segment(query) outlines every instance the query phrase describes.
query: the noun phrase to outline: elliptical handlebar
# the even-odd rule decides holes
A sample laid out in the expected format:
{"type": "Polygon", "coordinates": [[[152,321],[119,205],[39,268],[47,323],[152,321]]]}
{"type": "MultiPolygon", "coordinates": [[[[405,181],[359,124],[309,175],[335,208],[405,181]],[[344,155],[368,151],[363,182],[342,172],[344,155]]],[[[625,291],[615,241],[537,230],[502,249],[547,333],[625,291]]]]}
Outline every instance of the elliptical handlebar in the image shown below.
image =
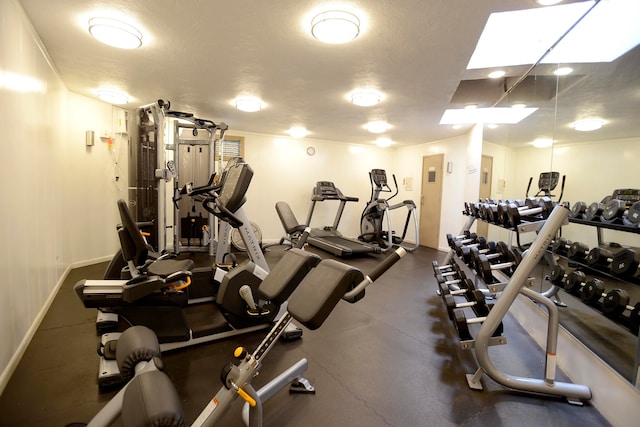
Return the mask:
{"type": "Polygon", "coordinates": [[[217,197],[207,197],[202,203],[203,207],[209,212],[215,216],[229,223],[233,228],[238,228],[244,225],[243,221],[238,218],[235,214],[228,209],[221,203],[217,197]],[[214,202],[215,206],[213,208],[209,205],[214,202]]]}

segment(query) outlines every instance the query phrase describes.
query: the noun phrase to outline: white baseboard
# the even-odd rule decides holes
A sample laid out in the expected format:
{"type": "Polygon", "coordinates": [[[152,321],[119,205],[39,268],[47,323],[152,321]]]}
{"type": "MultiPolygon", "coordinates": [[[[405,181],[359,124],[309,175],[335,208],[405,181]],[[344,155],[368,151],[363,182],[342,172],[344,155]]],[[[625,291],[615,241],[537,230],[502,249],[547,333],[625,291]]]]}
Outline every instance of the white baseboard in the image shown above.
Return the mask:
{"type": "Polygon", "coordinates": [[[73,263],[66,268],[33,321],[29,329],[23,338],[15,352],[0,376],[0,393],[1,395],[10,379],[18,365],[27,348],[54,300],[60,288],[72,269],[83,267],[111,260],[112,256],[101,257],[77,262],[73,263]]]}
{"type": "Polygon", "coordinates": [[[18,365],[27,348],[50,307],[64,281],[72,269],[71,265],[65,269],[58,281],[32,323],[29,329],[7,365],[0,376],[0,395],[2,394],[5,388],[18,365]]]}

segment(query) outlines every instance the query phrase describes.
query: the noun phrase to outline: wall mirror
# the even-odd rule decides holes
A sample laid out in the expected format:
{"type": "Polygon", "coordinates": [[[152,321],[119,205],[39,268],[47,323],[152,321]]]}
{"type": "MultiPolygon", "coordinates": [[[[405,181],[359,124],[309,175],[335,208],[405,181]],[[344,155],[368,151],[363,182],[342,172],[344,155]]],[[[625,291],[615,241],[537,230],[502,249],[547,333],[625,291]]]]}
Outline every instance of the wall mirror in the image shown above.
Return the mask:
{"type": "MultiPolygon", "coordinates": [[[[570,41],[583,40],[583,49],[610,51],[612,56],[605,60],[550,62],[543,57],[520,75],[506,75],[501,82],[504,92],[496,106],[508,108],[536,108],[535,112],[516,124],[491,127],[485,122],[483,133],[483,155],[493,158],[491,197],[495,199],[523,199],[527,193],[527,185],[532,178],[528,196],[538,194],[538,179],[541,172],[556,171],[567,179],[563,190],[560,181],[552,193],[556,201],[562,193],[562,200],[573,205],[581,201],[590,204],[601,201],[616,189],[640,189],[640,179],[637,173],[637,160],[640,156],[640,32],[638,24],[628,25],[640,17],[640,3],[632,1],[602,1],[588,2],[590,7],[561,38],[570,41]],[[580,25],[595,19],[597,13],[606,13],[609,26],[596,26],[584,37],[580,25]],[[621,53],[616,53],[615,45],[622,40],[631,44],[621,53]],[[616,3],[624,12],[606,10],[616,3]],[[561,73],[564,67],[572,68],[570,74],[561,73]],[[549,144],[540,148],[533,147],[539,144],[549,144]]],[[[634,369],[639,351],[638,336],[630,330],[623,317],[629,317],[630,309],[614,319],[602,313],[602,300],[593,304],[584,304],[579,292],[563,292],[559,292],[560,300],[568,306],[560,309],[562,325],[625,378],[638,386],[637,373],[634,369]]],[[[572,242],[580,242],[591,248],[613,243],[633,248],[640,248],[640,234],[636,232],[572,222],[562,228],[562,237],[572,242]]],[[[606,273],[607,267],[602,267],[604,274],[581,267],[585,262],[575,262],[564,255],[557,259],[568,271],[582,270],[588,278],[597,277],[605,282],[607,292],[613,289],[622,289],[629,294],[629,306],[640,303],[640,281],[632,277],[621,278],[606,273]]],[[[489,240],[513,240],[512,234],[491,225],[486,232],[489,240]]],[[[552,286],[548,281],[538,284],[541,292],[552,286]]],[[[549,46],[549,56],[561,41],[557,40],[549,46]]],[[[544,274],[549,274],[550,266],[544,274]]]]}

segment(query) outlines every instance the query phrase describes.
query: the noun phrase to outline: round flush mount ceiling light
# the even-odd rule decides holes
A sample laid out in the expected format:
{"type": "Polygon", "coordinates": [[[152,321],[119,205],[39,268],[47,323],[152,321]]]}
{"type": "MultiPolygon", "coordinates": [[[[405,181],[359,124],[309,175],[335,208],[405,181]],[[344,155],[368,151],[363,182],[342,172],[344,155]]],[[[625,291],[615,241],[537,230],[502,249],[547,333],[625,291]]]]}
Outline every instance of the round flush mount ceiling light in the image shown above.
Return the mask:
{"type": "Polygon", "coordinates": [[[237,98],[234,102],[235,107],[240,110],[246,112],[255,112],[259,111],[263,108],[264,104],[258,98],[252,97],[240,97],[242,98],[237,98]]]}
{"type": "Polygon", "coordinates": [[[88,29],[90,34],[99,41],[113,47],[124,49],[135,49],[142,45],[142,33],[134,27],[121,21],[109,18],[91,18],[88,23],[88,29]]]}
{"type": "Polygon", "coordinates": [[[578,131],[593,131],[599,129],[603,126],[604,122],[603,120],[594,118],[589,119],[585,119],[577,121],[571,124],[574,129],[578,131]]]}
{"type": "Polygon", "coordinates": [[[357,91],[352,93],[350,97],[352,103],[359,106],[367,107],[375,105],[382,101],[382,95],[376,91],[370,90],[365,90],[361,91],[357,91]]]}
{"type": "Polygon", "coordinates": [[[387,123],[383,121],[371,121],[365,125],[365,127],[369,132],[374,133],[383,133],[387,131],[390,127],[391,126],[387,123]]]}
{"type": "Polygon", "coordinates": [[[378,138],[375,142],[375,143],[378,147],[382,147],[382,148],[391,146],[393,143],[393,141],[391,139],[387,138],[378,138]]]}
{"type": "Polygon", "coordinates": [[[97,93],[98,98],[105,102],[112,104],[119,105],[128,104],[129,98],[126,94],[116,91],[108,89],[99,89],[97,93]]]}
{"type": "Polygon", "coordinates": [[[319,13],[312,19],[311,26],[311,33],[319,41],[330,44],[342,44],[354,40],[358,35],[360,31],[360,21],[357,16],[349,12],[337,10],[333,10],[319,13]]]}
{"type": "Polygon", "coordinates": [[[532,145],[536,148],[547,148],[552,146],[553,145],[553,141],[552,139],[542,138],[538,138],[532,142],[532,145]]]}
{"type": "Polygon", "coordinates": [[[292,127],[287,131],[290,136],[294,138],[303,138],[307,136],[310,132],[305,128],[300,126],[296,126],[292,127]]]}

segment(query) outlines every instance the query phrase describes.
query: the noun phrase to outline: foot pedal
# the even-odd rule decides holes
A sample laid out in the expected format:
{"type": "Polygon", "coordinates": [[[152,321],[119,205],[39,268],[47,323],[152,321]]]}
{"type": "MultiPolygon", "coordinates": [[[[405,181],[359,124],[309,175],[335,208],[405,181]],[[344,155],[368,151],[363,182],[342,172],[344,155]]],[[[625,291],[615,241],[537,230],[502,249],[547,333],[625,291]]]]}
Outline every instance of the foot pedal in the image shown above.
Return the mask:
{"type": "Polygon", "coordinates": [[[299,378],[291,384],[290,389],[290,393],[309,394],[315,394],[315,389],[306,378],[299,378]]]}
{"type": "Polygon", "coordinates": [[[303,330],[291,324],[289,324],[285,330],[285,331],[281,336],[282,340],[285,341],[293,341],[301,338],[303,334],[303,330]]]}
{"type": "Polygon", "coordinates": [[[114,313],[105,312],[98,310],[96,321],[96,330],[99,335],[106,332],[113,331],[117,328],[119,320],[118,314],[114,313]]]}

